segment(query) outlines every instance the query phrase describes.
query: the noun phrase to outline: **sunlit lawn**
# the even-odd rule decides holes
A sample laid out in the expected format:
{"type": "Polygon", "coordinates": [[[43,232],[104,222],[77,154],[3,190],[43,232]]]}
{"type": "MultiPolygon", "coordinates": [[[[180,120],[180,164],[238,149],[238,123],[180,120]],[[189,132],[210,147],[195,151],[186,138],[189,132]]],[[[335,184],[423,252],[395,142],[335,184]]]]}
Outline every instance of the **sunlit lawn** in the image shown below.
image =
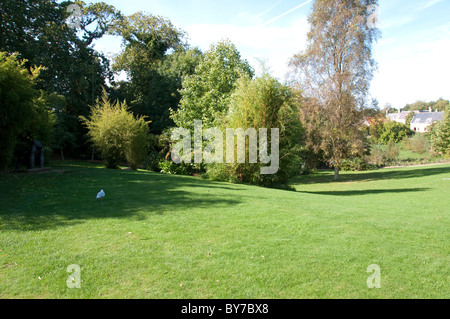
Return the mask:
{"type": "Polygon", "coordinates": [[[53,163],[53,171],[48,173],[0,175],[0,298],[302,298],[449,298],[450,165],[384,170],[360,173],[342,173],[342,182],[332,182],[332,172],[294,178],[295,192],[213,182],[198,178],[165,175],[143,171],[107,170],[98,165],[79,162],[53,163]],[[366,281],[371,274],[365,271],[372,263],[381,267],[381,289],[368,289],[366,281]],[[68,276],[67,267],[73,264],[81,266],[81,288],[69,289],[66,283],[68,276]],[[103,201],[94,199],[100,189],[105,189],[106,197],[103,201]]]}

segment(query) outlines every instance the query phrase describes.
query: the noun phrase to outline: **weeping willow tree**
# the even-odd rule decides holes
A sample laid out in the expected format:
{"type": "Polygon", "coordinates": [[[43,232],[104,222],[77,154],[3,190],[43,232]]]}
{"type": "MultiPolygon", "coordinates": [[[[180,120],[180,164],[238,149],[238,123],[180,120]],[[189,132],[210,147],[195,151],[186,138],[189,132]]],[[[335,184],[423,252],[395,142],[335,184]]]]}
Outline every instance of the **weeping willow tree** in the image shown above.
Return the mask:
{"type": "Polygon", "coordinates": [[[364,150],[364,137],[360,129],[363,119],[363,111],[376,64],[372,56],[372,45],[378,38],[380,34],[379,30],[375,27],[376,11],[378,0],[316,0],[313,5],[312,11],[308,18],[310,26],[306,50],[294,56],[289,64],[293,67],[296,82],[303,95],[301,117],[307,132],[307,147],[316,154],[320,154],[335,170],[335,180],[339,179],[339,171],[343,160],[351,156],[356,156],[364,150]]]}

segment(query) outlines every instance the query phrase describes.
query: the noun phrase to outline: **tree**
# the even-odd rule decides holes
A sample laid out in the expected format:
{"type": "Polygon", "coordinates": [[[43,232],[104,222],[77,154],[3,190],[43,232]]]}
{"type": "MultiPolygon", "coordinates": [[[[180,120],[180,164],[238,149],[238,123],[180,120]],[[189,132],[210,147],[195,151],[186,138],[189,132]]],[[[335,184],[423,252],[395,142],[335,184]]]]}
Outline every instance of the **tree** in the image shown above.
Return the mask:
{"type": "Polygon", "coordinates": [[[416,101],[415,103],[406,105],[402,110],[405,111],[424,111],[429,109],[429,104],[423,101],[416,101]]]}
{"type": "Polygon", "coordinates": [[[229,40],[223,40],[211,46],[200,63],[195,70],[195,73],[185,78],[182,85],[180,106],[178,110],[172,110],[171,116],[177,126],[193,130],[195,120],[203,120],[204,127],[211,127],[218,126],[221,120],[228,110],[231,96],[235,89],[237,80],[243,76],[253,77],[253,70],[247,61],[242,59],[238,50],[229,40]]]}
{"type": "MultiPolygon", "coordinates": [[[[231,98],[229,111],[221,129],[232,128],[254,129],[257,133],[260,129],[279,128],[279,168],[275,174],[261,174],[260,168],[265,165],[260,162],[252,163],[218,164],[227,166],[229,173],[233,179],[252,184],[266,186],[272,186],[286,184],[291,177],[299,173],[302,164],[301,155],[303,143],[303,130],[298,115],[298,97],[295,91],[279,82],[265,71],[253,80],[248,77],[243,77],[238,80],[236,89],[231,98]]],[[[246,153],[250,154],[249,145],[246,145],[246,153]]],[[[275,143],[271,137],[270,143],[275,143]]]]}
{"type": "Polygon", "coordinates": [[[416,101],[416,102],[412,104],[408,104],[402,109],[405,111],[427,111],[431,108],[432,111],[436,111],[436,110],[441,112],[445,111],[446,107],[449,105],[450,101],[441,98],[436,101],[427,102],[423,101],[416,101]]]}
{"type": "Polygon", "coordinates": [[[366,108],[364,108],[362,112],[364,117],[374,117],[378,116],[382,113],[380,109],[379,108],[379,103],[376,99],[372,99],[372,102],[370,106],[366,108]]]}
{"type": "Polygon", "coordinates": [[[441,154],[446,156],[450,156],[450,106],[445,110],[443,121],[433,124],[431,132],[432,148],[433,152],[437,154],[441,154]]]}
{"type": "Polygon", "coordinates": [[[26,59],[25,67],[29,70],[37,66],[43,66],[36,88],[45,91],[50,95],[55,93],[65,98],[65,102],[57,105],[60,109],[56,112],[59,136],[73,136],[72,143],[61,142],[57,147],[63,147],[71,146],[72,155],[79,156],[85,152],[88,146],[85,137],[86,132],[79,121],[78,116],[82,115],[86,116],[89,112],[89,105],[93,105],[101,93],[107,79],[112,80],[112,73],[109,68],[109,62],[107,58],[92,48],[93,41],[100,38],[108,32],[109,28],[116,19],[120,19],[120,13],[111,6],[101,2],[87,5],[80,1],[75,2],[81,9],[80,28],[76,29],[67,25],[66,20],[70,14],[67,10],[72,1],[57,2],[53,0],[10,0],[0,2],[0,49],[9,53],[18,52],[19,59],[26,59]],[[62,133],[61,129],[68,130],[62,133]]]}
{"type": "Polygon", "coordinates": [[[383,130],[384,124],[388,121],[386,117],[385,117],[383,113],[381,113],[377,115],[372,119],[372,122],[369,128],[369,133],[370,137],[374,142],[378,142],[378,141],[383,130]]]}
{"type": "Polygon", "coordinates": [[[378,133],[379,137],[378,136],[377,142],[381,144],[387,145],[391,143],[394,144],[399,142],[408,136],[412,134],[411,129],[410,131],[410,126],[394,121],[387,121],[378,129],[380,129],[378,133]]]}
{"type": "Polygon", "coordinates": [[[406,124],[409,128],[410,126],[410,125],[414,117],[415,113],[416,112],[412,111],[406,116],[405,121],[405,126],[406,124]]]}
{"type": "Polygon", "coordinates": [[[19,60],[16,54],[10,55],[4,52],[0,52],[0,133],[2,137],[0,141],[0,169],[5,168],[11,161],[14,155],[18,160],[21,156],[25,156],[30,150],[33,140],[37,139],[47,147],[53,138],[54,115],[50,104],[51,98],[46,92],[37,90],[35,87],[41,68],[32,68],[30,72],[26,67],[27,60],[19,60]]]}
{"type": "Polygon", "coordinates": [[[441,112],[444,112],[449,105],[450,107],[450,101],[440,98],[438,101],[436,101],[432,107],[433,110],[437,110],[441,112]]]}
{"type": "Polygon", "coordinates": [[[343,160],[352,155],[361,154],[364,147],[364,136],[361,132],[362,114],[370,83],[376,66],[372,56],[372,45],[379,35],[379,31],[369,23],[373,13],[369,10],[377,4],[377,0],[316,0],[313,5],[313,9],[308,19],[310,26],[306,51],[294,56],[291,63],[298,78],[298,84],[304,95],[302,106],[301,115],[306,124],[308,144],[311,145],[319,140],[318,150],[322,151],[329,164],[335,168],[335,179],[339,179],[339,170],[343,160]]]}
{"type": "Polygon", "coordinates": [[[35,83],[40,71],[39,67],[32,70],[31,74],[25,67],[25,60],[19,61],[16,55],[9,55],[4,52],[0,52],[0,137],[0,169],[4,169],[10,162],[13,156],[14,150],[18,141],[18,137],[28,129],[32,120],[33,102],[38,93],[34,88],[35,83]]]}
{"type": "Polygon", "coordinates": [[[97,105],[91,108],[91,114],[89,119],[83,116],[79,117],[89,130],[88,134],[95,146],[99,149],[104,160],[108,168],[117,168],[122,160],[125,158],[132,169],[137,169],[143,161],[149,150],[149,138],[148,131],[150,122],[146,121],[142,116],[135,118],[133,114],[129,112],[129,108],[125,103],[121,103],[117,101],[113,104],[108,100],[108,96],[105,89],[101,101],[97,101],[97,105]]]}
{"type": "Polygon", "coordinates": [[[120,88],[123,92],[123,96],[130,104],[132,110],[138,114],[148,116],[152,121],[152,132],[159,135],[164,129],[174,124],[170,117],[170,109],[176,109],[181,98],[179,92],[182,80],[188,75],[193,73],[201,58],[202,54],[199,49],[190,49],[185,41],[186,36],[184,31],[175,27],[170,21],[164,18],[138,12],[120,21],[114,28],[114,33],[123,37],[124,50],[115,58],[113,68],[117,71],[126,71],[130,81],[120,83],[120,88]]]}
{"type": "Polygon", "coordinates": [[[383,114],[392,113],[398,112],[398,110],[394,108],[393,107],[391,103],[386,103],[382,110],[382,112],[383,114]]]}

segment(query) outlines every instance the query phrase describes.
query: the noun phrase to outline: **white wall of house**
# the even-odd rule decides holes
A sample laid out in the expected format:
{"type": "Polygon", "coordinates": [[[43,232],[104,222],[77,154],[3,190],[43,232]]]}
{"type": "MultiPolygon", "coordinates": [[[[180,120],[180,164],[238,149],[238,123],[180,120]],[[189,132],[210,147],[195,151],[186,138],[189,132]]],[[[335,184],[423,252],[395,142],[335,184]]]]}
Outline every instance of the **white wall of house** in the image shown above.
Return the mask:
{"type": "Polygon", "coordinates": [[[426,124],[418,123],[415,124],[411,123],[410,127],[412,131],[420,133],[424,133],[428,131],[428,126],[429,128],[430,124],[426,124]]]}

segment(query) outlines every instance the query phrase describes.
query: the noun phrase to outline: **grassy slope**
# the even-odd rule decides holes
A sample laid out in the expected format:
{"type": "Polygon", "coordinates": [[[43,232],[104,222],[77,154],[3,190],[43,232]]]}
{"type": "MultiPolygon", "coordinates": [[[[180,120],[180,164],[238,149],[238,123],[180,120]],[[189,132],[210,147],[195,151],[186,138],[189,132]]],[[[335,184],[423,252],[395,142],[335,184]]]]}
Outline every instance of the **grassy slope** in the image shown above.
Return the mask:
{"type": "Polygon", "coordinates": [[[114,171],[79,163],[67,163],[63,168],[69,171],[29,175],[0,175],[0,298],[449,298],[449,228],[450,180],[450,165],[384,170],[368,173],[344,173],[340,183],[331,183],[332,176],[327,173],[294,179],[297,192],[285,191],[205,181],[197,178],[162,175],[148,172],[114,171]],[[67,265],[81,265],[82,289],[67,289],[67,265]],[[381,267],[382,289],[368,289],[366,268],[373,263],[381,267]],[[102,187],[107,194],[103,202],[95,200],[95,195],[102,187]]]}

